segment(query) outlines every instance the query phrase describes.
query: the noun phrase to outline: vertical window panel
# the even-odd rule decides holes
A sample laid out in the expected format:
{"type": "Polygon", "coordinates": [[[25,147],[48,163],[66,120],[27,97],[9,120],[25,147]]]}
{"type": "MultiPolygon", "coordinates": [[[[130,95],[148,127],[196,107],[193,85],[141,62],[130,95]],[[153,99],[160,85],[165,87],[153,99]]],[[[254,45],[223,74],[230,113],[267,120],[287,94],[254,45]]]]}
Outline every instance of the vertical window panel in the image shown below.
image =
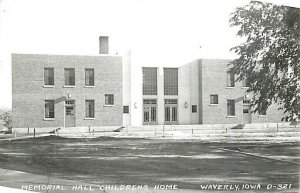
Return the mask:
{"type": "Polygon", "coordinates": [[[227,100],[227,115],[230,116],[235,116],[235,101],[233,100],[227,100]]]}
{"type": "Polygon", "coordinates": [[[176,68],[164,68],[164,95],[178,95],[178,69],[176,68]]]}
{"type": "Polygon", "coordinates": [[[86,100],[85,103],[85,110],[86,118],[94,118],[95,116],[94,101],[95,100],[86,100]]]}
{"type": "Polygon", "coordinates": [[[94,69],[85,69],[85,85],[88,86],[94,86],[94,69]]]}
{"type": "Polygon", "coordinates": [[[235,87],[235,83],[234,79],[235,79],[234,73],[230,72],[227,72],[227,86],[230,87],[235,87]]]}
{"type": "Polygon", "coordinates": [[[44,68],[44,85],[54,85],[54,68],[44,68]]]}
{"type": "Polygon", "coordinates": [[[70,86],[75,86],[75,69],[73,68],[66,68],[65,71],[65,85],[70,86]]]}
{"type": "Polygon", "coordinates": [[[54,107],[54,100],[45,100],[45,118],[55,118],[54,107]]]}
{"type": "Polygon", "coordinates": [[[157,68],[143,68],[143,95],[157,95],[157,68]]]}

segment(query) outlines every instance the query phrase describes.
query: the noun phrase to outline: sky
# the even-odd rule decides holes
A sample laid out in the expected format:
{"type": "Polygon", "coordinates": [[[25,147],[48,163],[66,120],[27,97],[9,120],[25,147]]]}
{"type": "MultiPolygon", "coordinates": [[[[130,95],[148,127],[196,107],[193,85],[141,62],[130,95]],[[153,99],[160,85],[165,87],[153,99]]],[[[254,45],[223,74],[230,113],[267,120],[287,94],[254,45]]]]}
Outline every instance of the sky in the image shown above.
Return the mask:
{"type": "MultiPolygon", "coordinates": [[[[155,65],[170,65],[179,62],[196,59],[195,57],[208,58],[236,58],[234,54],[229,51],[231,47],[238,45],[242,41],[236,35],[237,28],[229,28],[229,17],[236,7],[247,4],[250,0],[121,0],[0,0],[0,108],[11,108],[11,64],[10,57],[12,53],[57,54],[68,54],[97,55],[99,51],[98,44],[99,35],[106,35],[110,36],[111,53],[117,53],[122,54],[129,50],[136,51],[141,59],[155,65]]],[[[275,3],[299,7],[299,0],[265,0],[275,3]]]]}

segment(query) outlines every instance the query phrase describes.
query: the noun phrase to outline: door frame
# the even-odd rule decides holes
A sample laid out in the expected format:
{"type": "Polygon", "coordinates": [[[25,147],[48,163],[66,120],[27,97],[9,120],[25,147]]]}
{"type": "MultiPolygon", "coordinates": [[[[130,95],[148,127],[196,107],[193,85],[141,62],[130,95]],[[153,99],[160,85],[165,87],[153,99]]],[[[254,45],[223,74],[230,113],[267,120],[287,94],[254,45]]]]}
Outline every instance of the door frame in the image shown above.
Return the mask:
{"type": "Polygon", "coordinates": [[[176,98],[177,99],[171,98],[166,98],[168,99],[164,99],[164,124],[167,125],[178,125],[179,123],[179,118],[178,114],[179,116],[178,103],[178,99],[176,98]],[[166,107],[170,107],[170,121],[166,121],[166,107]],[[177,117],[176,121],[172,121],[172,117],[173,113],[172,111],[172,107],[176,107],[176,119],[177,117]],[[166,104],[166,100],[176,100],[176,105],[175,103],[173,104],[169,104],[171,103],[166,104]]]}
{"type": "Polygon", "coordinates": [[[64,101],[64,127],[76,127],[76,100],[74,99],[68,99],[64,101]],[[66,108],[69,107],[71,107],[69,106],[73,107],[74,111],[74,126],[66,126],[66,115],[67,117],[66,112],[66,108]],[[67,104],[67,101],[74,101],[74,103],[72,104],[67,104]]]}
{"type": "Polygon", "coordinates": [[[157,103],[157,99],[143,99],[143,125],[157,125],[158,123],[158,116],[157,118],[158,112],[157,103]],[[152,122],[151,123],[150,119],[151,121],[151,107],[155,107],[156,109],[155,115],[156,119],[155,123],[154,121],[152,122]],[[144,120],[146,119],[144,119],[145,113],[145,108],[148,108],[149,112],[149,122],[145,122],[144,120]],[[155,104],[151,103],[153,104],[145,104],[145,100],[155,100],[155,104]]]}

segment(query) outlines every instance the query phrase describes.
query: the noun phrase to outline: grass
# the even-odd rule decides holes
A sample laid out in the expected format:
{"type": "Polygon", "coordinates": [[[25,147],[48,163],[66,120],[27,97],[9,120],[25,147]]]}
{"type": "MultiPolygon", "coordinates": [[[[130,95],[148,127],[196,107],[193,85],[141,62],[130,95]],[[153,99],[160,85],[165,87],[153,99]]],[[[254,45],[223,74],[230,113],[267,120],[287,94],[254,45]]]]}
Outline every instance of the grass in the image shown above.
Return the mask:
{"type": "Polygon", "coordinates": [[[85,139],[68,139],[52,136],[43,138],[27,139],[2,143],[0,145],[0,163],[2,168],[24,171],[26,172],[73,180],[85,181],[95,184],[145,184],[152,186],[159,184],[177,184],[180,189],[199,189],[201,184],[210,184],[214,183],[223,184],[242,184],[246,183],[259,184],[270,184],[291,183],[295,190],[299,190],[299,165],[285,162],[249,156],[233,152],[223,151],[216,148],[220,147],[230,149],[235,149],[239,148],[244,152],[270,156],[274,156],[279,159],[291,160],[299,163],[299,144],[246,144],[202,143],[197,141],[175,140],[118,139],[109,138],[85,139]]]}

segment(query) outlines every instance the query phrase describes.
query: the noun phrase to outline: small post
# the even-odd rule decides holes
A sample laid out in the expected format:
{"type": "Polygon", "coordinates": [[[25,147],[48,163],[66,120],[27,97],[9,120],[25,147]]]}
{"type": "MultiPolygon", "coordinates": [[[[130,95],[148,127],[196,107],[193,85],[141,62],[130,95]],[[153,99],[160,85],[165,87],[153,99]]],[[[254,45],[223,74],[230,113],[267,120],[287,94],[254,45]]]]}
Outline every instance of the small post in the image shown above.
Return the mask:
{"type": "Polygon", "coordinates": [[[226,129],[226,134],[227,132],[227,127],[226,129]]]}
{"type": "Polygon", "coordinates": [[[94,135],[94,129],[92,134],[94,135]]]}
{"type": "Polygon", "coordinates": [[[34,139],[35,137],[35,132],[36,132],[34,127],[34,139]]]}
{"type": "Polygon", "coordinates": [[[193,135],[193,127],[192,129],[192,137],[193,135]]]}
{"type": "Polygon", "coordinates": [[[278,128],[279,126],[277,122],[277,124],[277,131],[278,133],[278,128]]]}
{"type": "Polygon", "coordinates": [[[28,128],[27,134],[29,134],[29,125],[28,128]]]}
{"type": "Polygon", "coordinates": [[[165,125],[163,125],[163,137],[164,135],[165,129],[165,125]]]}
{"type": "Polygon", "coordinates": [[[155,137],[156,135],[156,126],[155,128],[155,137]]]}
{"type": "Polygon", "coordinates": [[[16,131],[14,131],[14,136],[16,139],[17,136],[16,131]]]}
{"type": "Polygon", "coordinates": [[[90,125],[89,127],[89,134],[90,132],[90,125]]]}

